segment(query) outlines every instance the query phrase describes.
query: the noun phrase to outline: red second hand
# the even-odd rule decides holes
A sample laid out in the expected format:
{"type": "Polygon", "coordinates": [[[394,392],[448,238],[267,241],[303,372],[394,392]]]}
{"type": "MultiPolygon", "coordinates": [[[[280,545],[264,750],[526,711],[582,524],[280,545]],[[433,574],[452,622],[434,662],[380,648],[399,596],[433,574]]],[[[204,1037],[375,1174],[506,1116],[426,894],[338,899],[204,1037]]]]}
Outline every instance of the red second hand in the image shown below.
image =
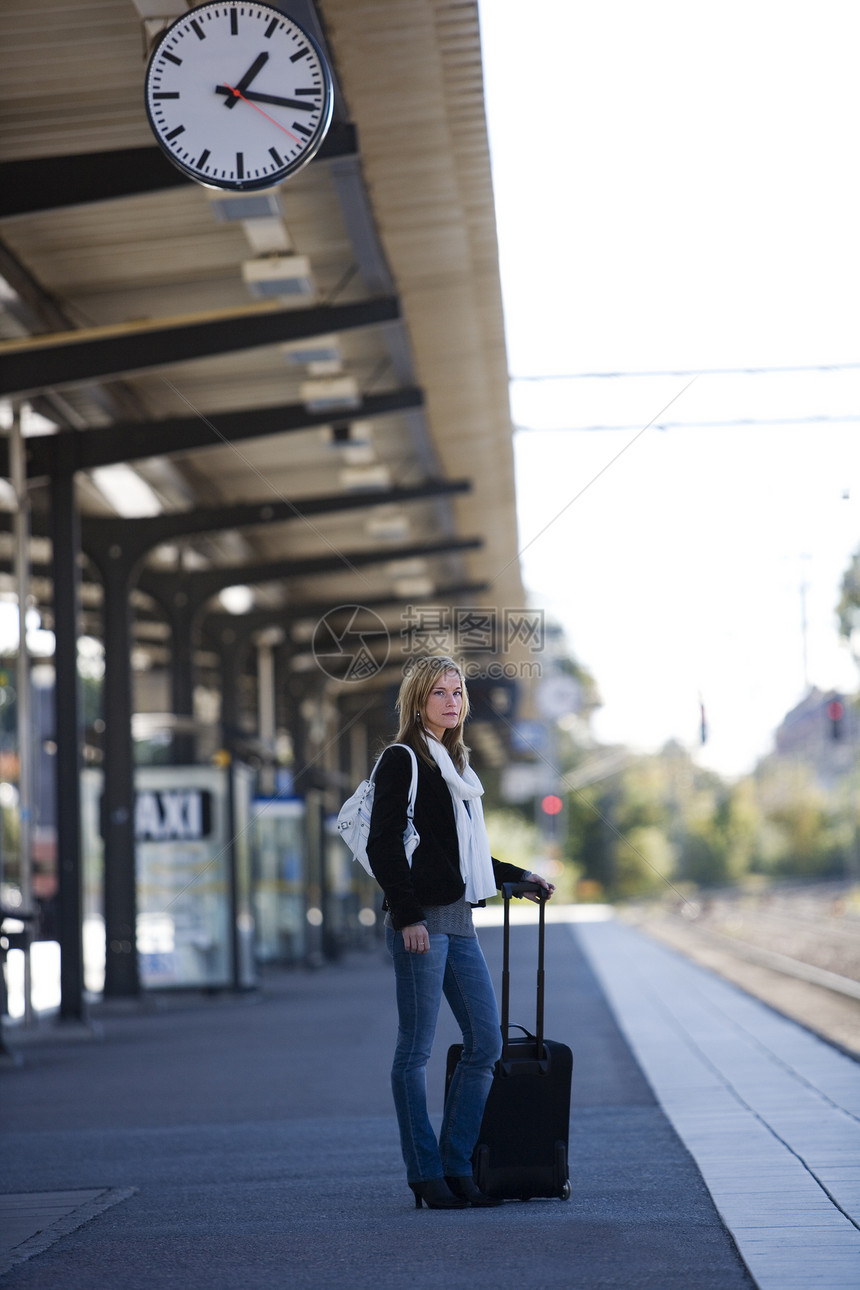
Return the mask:
{"type": "Polygon", "coordinates": [[[301,143],[302,141],[254,103],[247,99],[243,93],[225,82],[224,84],[226,89],[230,90],[233,95],[241,99],[258,112],[297,143],[301,143]]]}

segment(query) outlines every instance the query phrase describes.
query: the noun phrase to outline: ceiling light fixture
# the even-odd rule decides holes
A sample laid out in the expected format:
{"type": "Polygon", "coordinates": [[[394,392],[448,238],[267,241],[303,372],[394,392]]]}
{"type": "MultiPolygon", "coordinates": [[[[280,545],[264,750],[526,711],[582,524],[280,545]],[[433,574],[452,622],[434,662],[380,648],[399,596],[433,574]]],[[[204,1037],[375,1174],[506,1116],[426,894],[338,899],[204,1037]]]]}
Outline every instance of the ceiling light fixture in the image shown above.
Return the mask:
{"type": "Polygon", "coordinates": [[[342,363],[342,353],[338,336],[333,334],[285,344],[281,348],[287,362],[294,366],[308,366],[319,363],[342,363]]]}
{"type": "Polygon", "coordinates": [[[246,585],[238,584],[222,588],[219,594],[219,600],[227,612],[234,615],[243,615],[250,611],[254,603],[254,594],[252,589],[246,585]]]}
{"type": "Polygon", "coordinates": [[[309,411],[324,412],[330,410],[357,408],[361,403],[358,381],[352,377],[344,376],[306,381],[300,384],[300,400],[309,411]]]}
{"type": "Polygon", "coordinates": [[[316,286],[313,277],[310,261],[307,257],[295,255],[272,255],[242,262],[242,275],[250,294],[256,298],[267,299],[279,297],[290,303],[305,303],[316,294],[316,286]]]}
{"type": "Polygon", "coordinates": [[[286,227],[279,217],[243,219],[242,227],[252,251],[258,255],[288,252],[292,250],[292,241],[286,227]]]}
{"type": "Polygon", "coordinates": [[[367,467],[376,462],[376,454],[373,445],[369,443],[360,442],[353,445],[348,445],[341,451],[341,458],[346,467],[367,467]]]}
{"type": "Polygon", "coordinates": [[[344,467],[339,473],[340,486],[351,491],[367,491],[387,489],[391,487],[391,472],[389,467],[384,465],[371,465],[367,466],[344,467]]]}
{"type": "Polygon", "coordinates": [[[376,461],[376,454],[373,442],[371,424],[366,421],[349,422],[344,420],[321,428],[321,437],[336,452],[345,466],[368,466],[376,461]]]}
{"type": "Polygon", "coordinates": [[[267,190],[262,192],[251,192],[225,193],[209,196],[210,206],[215,217],[220,222],[252,221],[275,219],[280,221],[284,214],[279,194],[276,190],[267,190]]]}
{"type": "Polygon", "coordinates": [[[423,577],[396,579],[393,584],[394,593],[403,600],[418,599],[425,599],[431,596],[435,590],[435,584],[431,578],[423,577]]]}
{"type": "Polygon", "coordinates": [[[359,446],[373,446],[372,426],[370,422],[361,420],[351,421],[336,421],[321,428],[321,436],[326,443],[336,450],[359,446]]]}
{"type": "Polygon", "coordinates": [[[369,536],[377,540],[386,541],[404,541],[411,535],[411,522],[405,513],[401,511],[387,513],[383,512],[373,515],[366,521],[365,530],[369,536]]]}
{"type": "Polygon", "coordinates": [[[427,561],[419,556],[407,559],[389,562],[385,567],[386,575],[393,579],[404,579],[425,577],[427,570],[427,561]]]}

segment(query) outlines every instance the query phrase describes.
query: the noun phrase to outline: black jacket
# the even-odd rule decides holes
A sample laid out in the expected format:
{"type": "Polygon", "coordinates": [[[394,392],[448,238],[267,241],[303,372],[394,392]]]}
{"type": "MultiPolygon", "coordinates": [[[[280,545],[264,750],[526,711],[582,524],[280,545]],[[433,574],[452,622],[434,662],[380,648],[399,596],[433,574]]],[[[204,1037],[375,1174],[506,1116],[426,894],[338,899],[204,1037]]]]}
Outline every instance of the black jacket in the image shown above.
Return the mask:
{"type": "MultiPolygon", "coordinates": [[[[402,841],[407,819],[406,809],[411,777],[411,760],[405,748],[393,747],[386,750],[376,772],[374,796],[367,850],[371,868],[385,895],[385,907],[390,911],[395,930],[418,923],[424,919],[424,906],[440,906],[454,903],[464,895],[465,885],[460,873],[458,843],[454,807],[450,792],[438,767],[429,765],[418,755],[418,780],[414,821],[421,840],[413,855],[411,870],[406,859],[402,841]]],[[[520,881],[527,870],[492,859],[497,884],[520,881]]]]}

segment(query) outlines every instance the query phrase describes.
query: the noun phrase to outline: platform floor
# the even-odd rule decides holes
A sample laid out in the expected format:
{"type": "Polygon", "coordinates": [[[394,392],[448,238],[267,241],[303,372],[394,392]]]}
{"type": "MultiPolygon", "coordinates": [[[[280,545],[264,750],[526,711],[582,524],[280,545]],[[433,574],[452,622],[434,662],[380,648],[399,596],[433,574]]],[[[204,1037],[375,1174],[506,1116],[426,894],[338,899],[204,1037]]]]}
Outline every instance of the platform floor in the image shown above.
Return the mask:
{"type": "MultiPolygon", "coordinates": [[[[583,910],[550,909],[547,1032],[574,1048],[571,1147],[572,1198],[450,1214],[414,1210],[403,1178],[387,1080],[395,1024],[391,970],[381,951],[352,955],[318,972],[275,972],[255,996],[163,1000],[100,1009],[101,1040],[52,1032],[19,1042],[23,1063],[0,1071],[3,1169],[0,1200],[0,1284],[49,1290],[98,1290],[121,1282],[125,1290],[339,1287],[515,1287],[640,1290],[853,1289],[860,1284],[860,1065],[707,972],[621,923],[581,921],[583,910]]],[[[535,928],[515,924],[512,1018],[531,1025],[535,928]]],[[[444,1014],[428,1076],[432,1109],[441,1111],[445,1049],[456,1037],[453,1021],[444,1014]]],[[[489,925],[479,933],[495,978],[499,979],[501,932],[489,925]]]]}
{"type": "Polygon", "coordinates": [[[745,1262],[761,1290],[800,1290],[860,1286],[860,1064],[738,989],[659,944],[616,923],[578,928],[578,937],[637,1060],[673,1126],[690,1151],[745,1262]]]}

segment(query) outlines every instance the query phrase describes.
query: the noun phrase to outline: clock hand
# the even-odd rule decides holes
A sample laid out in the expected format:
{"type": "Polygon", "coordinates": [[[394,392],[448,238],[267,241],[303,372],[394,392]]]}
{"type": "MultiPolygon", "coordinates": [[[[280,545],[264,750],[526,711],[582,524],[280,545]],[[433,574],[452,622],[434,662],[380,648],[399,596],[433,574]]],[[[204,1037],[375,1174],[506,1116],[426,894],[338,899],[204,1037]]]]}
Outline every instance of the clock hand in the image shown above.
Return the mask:
{"type": "MultiPolygon", "coordinates": [[[[301,110],[311,112],[317,108],[317,104],[299,100],[290,99],[253,91],[243,92],[244,88],[240,84],[237,88],[240,97],[252,104],[259,102],[288,107],[294,110],[301,110]]],[[[215,92],[227,96],[236,94],[236,90],[225,84],[217,86],[215,92]]],[[[237,100],[233,98],[227,98],[227,106],[233,106],[237,100]]]]}
{"type": "Polygon", "coordinates": [[[249,100],[236,88],[226,85],[223,87],[217,87],[219,92],[228,91],[235,96],[242,99],[269,121],[286,134],[297,143],[301,143],[302,141],[261,109],[249,100]]]}
{"type": "MultiPolygon", "coordinates": [[[[262,52],[257,58],[242,78],[238,83],[237,88],[241,93],[245,91],[268,60],[269,56],[268,52],[262,52]]],[[[229,97],[226,101],[225,105],[229,108],[233,108],[238,100],[234,97],[229,97]]]]}

